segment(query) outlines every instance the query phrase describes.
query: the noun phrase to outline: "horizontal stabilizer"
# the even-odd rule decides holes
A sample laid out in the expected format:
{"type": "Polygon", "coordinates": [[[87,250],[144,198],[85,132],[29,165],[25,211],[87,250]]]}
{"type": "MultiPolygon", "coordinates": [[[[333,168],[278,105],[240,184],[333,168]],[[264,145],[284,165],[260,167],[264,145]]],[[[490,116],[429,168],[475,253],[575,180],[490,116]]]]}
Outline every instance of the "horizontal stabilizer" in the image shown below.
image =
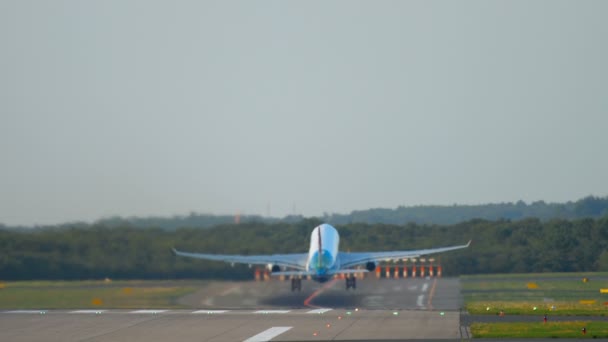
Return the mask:
{"type": "Polygon", "coordinates": [[[269,274],[272,276],[313,276],[317,274],[315,272],[303,271],[280,271],[278,272],[273,272],[269,274]]]}
{"type": "MultiPolygon", "coordinates": [[[[318,274],[316,272],[308,271],[282,271],[278,272],[273,272],[269,274],[272,276],[314,276],[318,274]]],[[[346,274],[350,274],[365,273],[370,271],[363,269],[344,269],[342,270],[338,270],[329,272],[329,275],[346,274]]]]}
{"type": "Polygon", "coordinates": [[[366,269],[344,269],[342,270],[338,270],[334,272],[331,273],[333,274],[350,274],[365,273],[370,272],[366,269]]]}

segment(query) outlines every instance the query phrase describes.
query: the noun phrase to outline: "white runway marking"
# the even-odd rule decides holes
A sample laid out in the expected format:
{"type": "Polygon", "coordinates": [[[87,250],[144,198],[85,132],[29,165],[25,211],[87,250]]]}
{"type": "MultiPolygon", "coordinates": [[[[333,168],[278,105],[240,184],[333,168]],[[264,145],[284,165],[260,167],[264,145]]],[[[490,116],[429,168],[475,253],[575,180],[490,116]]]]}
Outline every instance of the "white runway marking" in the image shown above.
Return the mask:
{"type": "Polygon", "coordinates": [[[424,295],[420,295],[417,297],[417,301],[416,305],[419,307],[424,308],[423,302],[424,300],[424,295]]]}
{"type": "Polygon", "coordinates": [[[428,283],[424,283],[421,290],[422,292],[426,292],[428,288],[429,284],[428,286],[428,283]]]}
{"type": "Polygon", "coordinates": [[[108,310],[75,310],[70,312],[70,313],[75,314],[99,314],[104,312],[108,310]]]}
{"type": "Polygon", "coordinates": [[[316,309],[308,311],[307,314],[321,314],[333,310],[329,308],[319,308],[321,309],[316,309]]]}
{"type": "Polygon", "coordinates": [[[409,285],[408,290],[413,291],[415,291],[417,289],[417,285],[412,285],[414,286],[410,286],[409,285]]]}
{"type": "Polygon", "coordinates": [[[44,314],[47,312],[44,310],[15,310],[11,311],[7,311],[6,313],[13,313],[22,314],[44,314]]]}
{"type": "Polygon", "coordinates": [[[137,314],[155,314],[167,312],[169,310],[135,310],[128,313],[137,314]]]}
{"type": "Polygon", "coordinates": [[[260,310],[253,312],[256,314],[281,314],[288,313],[291,311],[289,310],[260,310]]]}
{"type": "Polygon", "coordinates": [[[273,338],[291,329],[293,327],[273,327],[264,331],[245,340],[244,342],[262,342],[269,341],[273,338]]]}
{"type": "Polygon", "coordinates": [[[228,310],[199,310],[192,312],[192,314],[219,314],[228,312],[228,310]]]}

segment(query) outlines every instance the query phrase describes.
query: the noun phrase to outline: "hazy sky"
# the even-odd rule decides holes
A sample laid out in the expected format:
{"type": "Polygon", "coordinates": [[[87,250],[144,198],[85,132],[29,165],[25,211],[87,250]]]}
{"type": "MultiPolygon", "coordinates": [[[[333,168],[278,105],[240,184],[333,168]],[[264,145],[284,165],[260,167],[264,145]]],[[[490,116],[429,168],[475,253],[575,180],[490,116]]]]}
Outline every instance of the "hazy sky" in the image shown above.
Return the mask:
{"type": "Polygon", "coordinates": [[[568,201],[590,195],[608,196],[608,1],[123,1],[48,1],[0,0],[0,222],[7,224],[43,224],[77,220],[92,220],[111,215],[169,215],[193,212],[224,214],[242,213],[281,216],[295,212],[308,216],[376,207],[394,208],[400,205],[502,202],[522,200],[568,201]]]}

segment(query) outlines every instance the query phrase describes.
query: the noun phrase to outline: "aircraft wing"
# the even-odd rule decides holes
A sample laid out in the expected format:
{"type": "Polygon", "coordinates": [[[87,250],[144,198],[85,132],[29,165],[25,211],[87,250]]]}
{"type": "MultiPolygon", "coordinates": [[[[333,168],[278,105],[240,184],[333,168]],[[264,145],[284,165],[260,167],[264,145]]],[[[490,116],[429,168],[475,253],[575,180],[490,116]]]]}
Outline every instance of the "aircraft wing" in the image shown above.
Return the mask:
{"type": "Polygon", "coordinates": [[[364,252],[346,253],[340,252],[339,257],[341,268],[347,268],[362,264],[369,262],[378,262],[386,260],[391,260],[420,257],[420,256],[440,253],[469,247],[471,240],[465,245],[453,246],[418,250],[402,251],[374,252],[364,252]]]}
{"type": "Polygon", "coordinates": [[[284,254],[262,255],[233,255],[211,254],[196,253],[184,252],[173,249],[174,253],[179,256],[195,258],[207,260],[220,261],[231,263],[237,263],[253,265],[266,265],[270,264],[284,267],[288,267],[297,269],[304,270],[306,265],[308,254],[303,253],[301,254],[284,254]]]}

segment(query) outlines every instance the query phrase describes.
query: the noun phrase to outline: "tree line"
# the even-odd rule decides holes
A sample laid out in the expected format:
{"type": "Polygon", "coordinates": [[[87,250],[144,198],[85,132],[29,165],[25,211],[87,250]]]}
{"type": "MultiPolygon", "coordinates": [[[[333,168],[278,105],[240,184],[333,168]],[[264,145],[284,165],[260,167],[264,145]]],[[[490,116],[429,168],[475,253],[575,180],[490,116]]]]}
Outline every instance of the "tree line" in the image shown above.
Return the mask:
{"type": "Polygon", "coordinates": [[[372,223],[402,224],[412,222],[420,224],[439,224],[448,225],[479,218],[492,221],[499,220],[520,220],[528,218],[537,218],[544,222],[553,219],[565,219],[598,218],[608,215],[608,197],[601,197],[589,196],[573,202],[571,201],[564,203],[548,203],[541,201],[527,203],[523,201],[491,204],[442,206],[419,206],[407,207],[401,206],[395,209],[386,209],[382,208],[354,211],[347,215],[337,214],[328,215],[325,219],[334,224],[344,224],[356,222],[372,223]]]}
{"type": "MultiPolygon", "coordinates": [[[[521,201],[495,204],[434,206],[430,205],[405,207],[401,206],[394,209],[382,208],[353,211],[349,214],[325,213],[321,219],[325,222],[335,225],[343,225],[355,223],[363,223],[374,224],[379,223],[401,225],[409,223],[451,225],[461,222],[479,218],[492,221],[501,220],[520,220],[533,217],[546,221],[553,219],[566,219],[599,218],[608,215],[608,197],[588,196],[573,202],[557,203],[547,203],[543,201],[528,203],[521,201]]],[[[177,215],[170,217],[122,217],[118,216],[103,218],[95,222],[95,226],[118,227],[131,227],[146,228],[153,227],[171,230],[188,227],[195,228],[208,228],[220,225],[228,225],[236,222],[247,223],[262,223],[271,224],[275,223],[292,224],[306,219],[299,215],[292,215],[281,218],[252,215],[216,215],[192,212],[187,215],[177,215]]],[[[68,223],[55,226],[45,226],[41,228],[69,227],[73,226],[80,227],[87,223],[68,223]]],[[[3,226],[0,222],[0,228],[16,229],[33,227],[21,227],[3,226]]]]}
{"type": "MultiPolygon", "coordinates": [[[[98,279],[107,277],[118,279],[149,279],[212,278],[249,279],[254,272],[245,265],[232,267],[223,263],[175,257],[170,248],[209,253],[264,254],[306,252],[312,228],[321,223],[321,219],[305,219],[295,223],[268,223],[258,222],[220,225],[209,229],[187,228],[168,230],[157,228],[136,228],[131,226],[77,225],[61,228],[25,230],[0,229],[0,280],[36,279],[98,279]]],[[[599,219],[553,220],[526,219],[517,221],[504,220],[492,221],[477,219],[451,225],[428,225],[412,223],[401,225],[357,223],[336,226],[341,236],[340,248],[342,252],[420,249],[465,243],[472,238],[473,242],[470,248],[438,255],[446,275],[524,272],[608,271],[608,216],[599,219]]]]}

